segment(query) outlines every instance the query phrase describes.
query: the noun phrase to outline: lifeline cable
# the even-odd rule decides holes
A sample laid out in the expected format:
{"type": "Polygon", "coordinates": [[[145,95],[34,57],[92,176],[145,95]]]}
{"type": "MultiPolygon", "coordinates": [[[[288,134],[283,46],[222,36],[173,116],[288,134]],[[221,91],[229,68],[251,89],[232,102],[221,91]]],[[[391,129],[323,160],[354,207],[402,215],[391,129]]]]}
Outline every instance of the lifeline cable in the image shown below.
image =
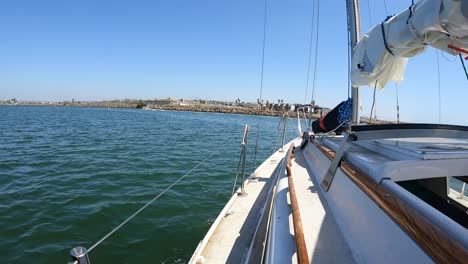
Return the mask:
{"type": "Polygon", "coordinates": [[[88,253],[90,252],[115,232],[132,219],[152,203],[159,198],[166,192],[169,190],[183,179],[197,168],[202,164],[209,159],[216,153],[227,145],[230,141],[228,139],[224,144],[212,152],[208,157],[201,161],[195,166],[169,186],[161,192],[151,200],[149,201],[143,206],[124,221],[108,233],[102,238],[88,249],[88,253]]]}
{"type": "Polygon", "coordinates": [[[233,196],[235,191],[235,188],[237,184],[238,175],[239,175],[241,161],[244,154],[244,152],[242,149],[241,152],[238,163],[236,173],[235,180],[234,182],[232,191],[231,196],[233,196]]]}

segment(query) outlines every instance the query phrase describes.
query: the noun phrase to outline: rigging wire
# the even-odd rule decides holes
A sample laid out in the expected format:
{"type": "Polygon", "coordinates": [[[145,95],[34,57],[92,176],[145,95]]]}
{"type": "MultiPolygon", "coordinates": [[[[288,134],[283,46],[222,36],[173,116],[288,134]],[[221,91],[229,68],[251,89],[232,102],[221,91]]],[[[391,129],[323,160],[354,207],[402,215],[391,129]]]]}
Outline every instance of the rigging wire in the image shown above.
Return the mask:
{"type": "MultiPolygon", "coordinates": [[[[259,107],[260,112],[263,104],[262,101],[263,84],[264,78],[264,70],[265,52],[266,36],[267,14],[267,1],[269,0],[265,0],[264,3],[264,14],[263,35],[262,54],[261,71],[260,84],[259,107]]],[[[254,151],[254,168],[256,168],[256,164],[258,148],[258,143],[260,131],[260,113],[259,113],[257,125],[255,150],[254,151]]]]}
{"type": "MultiPolygon", "coordinates": [[[[349,42],[348,47],[349,45],[348,64],[348,83],[351,83],[350,82],[350,75],[351,67],[349,66],[350,64],[350,58],[349,58],[352,51],[351,52],[350,43],[350,34],[348,29],[348,34],[349,42]]],[[[372,27],[372,19],[370,5],[370,0],[367,0],[367,7],[369,18],[369,29],[373,28],[372,27]]],[[[350,93],[351,85],[349,84],[348,84],[349,88],[348,89],[348,98],[352,97],[350,95],[350,93]]],[[[372,112],[371,110],[371,114],[372,116],[372,112]]]]}
{"type": "Polygon", "coordinates": [[[468,74],[463,58],[461,54],[461,52],[459,55],[460,61],[464,70],[465,74],[465,75],[468,81],[468,74]]]}
{"type": "Polygon", "coordinates": [[[374,109],[376,96],[376,91],[377,81],[374,87],[373,96],[372,108],[371,106],[371,108],[369,120],[371,124],[372,121],[372,114],[374,109]]]}
{"type": "Polygon", "coordinates": [[[376,97],[376,93],[374,96],[374,103],[375,101],[374,105],[375,103],[374,108],[374,121],[378,120],[377,119],[377,106],[376,97]]]}
{"type": "Polygon", "coordinates": [[[351,46],[351,42],[350,31],[348,27],[347,34],[348,43],[347,48],[347,55],[348,69],[347,74],[348,74],[347,78],[348,84],[347,90],[348,94],[348,98],[352,97],[351,96],[351,88],[352,90],[351,83],[351,46]]]}
{"type": "Polygon", "coordinates": [[[439,53],[437,49],[436,50],[436,54],[437,70],[438,88],[438,122],[440,125],[441,121],[441,85],[440,70],[439,57],[439,53]]]}
{"type": "Polygon", "coordinates": [[[385,10],[386,14],[387,18],[389,13],[388,12],[386,0],[383,0],[385,10]]]}
{"type": "Polygon", "coordinates": [[[316,44],[315,49],[315,53],[314,70],[313,81],[312,96],[312,100],[310,101],[314,102],[314,106],[315,104],[315,96],[316,86],[317,66],[318,56],[319,36],[319,32],[320,12],[320,0],[316,0],[317,4],[316,11],[316,35],[315,44],[316,44]]]}
{"type": "Polygon", "coordinates": [[[449,62],[453,62],[457,59],[455,55],[455,58],[451,59],[450,59],[445,56],[446,53],[444,52],[442,52],[441,55],[445,60],[449,62]]]}
{"type": "Polygon", "coordinates": [[[371,14],[370,1],[372,0],[367,0],[367,6],[369,18],[369,29],[372,28],[372,18],[371,14]]]}
{"type": "Polygon", "coordinates": [[[282,132],[282,128],[283,126],[282,125],[284,121],[284,117],[282,117],[279,122],[277,132],[278,130],[276,140],[273,152],[271,153],[275,153],[277,150],[277,146],[280,134],[281,130],[282,132]]]}
{"type": "Polygon", "coordinates": [[[315,15],[315,2],[313,2],[312,10],[311,25],[310,37],[309,48],[308,66],[307,69],[307,77],[306,82],[305,93],[304,104],[307,104],[307,99],[309,83],[310,75],[310,70],[312,54],[313,44],[314,23],[315,18],[314,13],[315,15]]]}
{"type": "Polygon", "coordinates": [[[231,140],[226,140],[226,142],[218,148],[215,150],[207,157],[201,161],[195,166],[174,182],[148,202],[139,209],[120,224],[108,233],[88,249],[88,253],[90,252],[115,232],[118,230],[137,215],[151,204],[158,199],[165,193],[191,173],[196,169],[202,164],[204,163],[220,150],[226,146],[230,141],[231,140]]]}
{"type": "Polygon", "coordinates": [[[396,94],[396,102],[397,118],[397,124],[401,123],[400,122],[400,116],[399,109],[400,111],[399,102],[399,96],[398,87],[398,83],[395,82],[396,94]]]}

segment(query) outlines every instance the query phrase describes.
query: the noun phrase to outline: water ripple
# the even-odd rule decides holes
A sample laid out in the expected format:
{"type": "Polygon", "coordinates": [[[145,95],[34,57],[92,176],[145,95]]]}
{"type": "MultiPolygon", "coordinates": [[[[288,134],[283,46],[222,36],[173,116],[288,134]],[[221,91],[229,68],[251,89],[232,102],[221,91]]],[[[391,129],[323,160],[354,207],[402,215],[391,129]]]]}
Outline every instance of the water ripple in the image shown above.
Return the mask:
{"type": "MultiPolygon", "coordinates": [[[[258,118],[252,116],[183,112],[88,108],[58,107],[11,107],[1,106],[0,111],[0,215],[0,254],[3,263],[29,263],[34,259],[34,263],[66,263],[70,248],[77,246],[89,247],[126,218],[223,144],[227,143],[225,149],[200,167],[98,247],[89,255],[93,263],[186,263],[215,218],[229,198],[239,156],[240,144],[244,124],[256,125],[258,118]]],[[[264,160],[272,151],[279,120],[275,118],[261,118],[261,133],[258,160],[264,160]]],[[[250,156],[247,170],[252,171],[253,143],[248,148],[250,156]]],[[[255,127],[249,138],[255,139],[255,127]]]]}

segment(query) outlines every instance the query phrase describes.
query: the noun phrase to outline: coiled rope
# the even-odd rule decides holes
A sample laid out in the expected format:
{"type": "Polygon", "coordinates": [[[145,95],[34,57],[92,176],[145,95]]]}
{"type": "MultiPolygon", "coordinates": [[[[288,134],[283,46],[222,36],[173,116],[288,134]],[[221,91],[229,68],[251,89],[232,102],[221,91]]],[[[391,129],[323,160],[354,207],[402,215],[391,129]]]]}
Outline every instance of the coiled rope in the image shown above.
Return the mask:
{"type": "Polygon", "coordinates": [[[149,201],[134,213],[126,219],[120,224],[104,236],[98,241],[88,249],[88,253],[90,252],[109,237],[123,226],[141,212],[146,208],[152,203],[158,199],[165,193],[173,187],[191,173],[196,169],[202,164],[204,163],[220,150],[224,148],[230,141],[231,140],[226,140],[226,142],[221,146],[215,150],[207,157],[201,161],[195,166],[161,192],[152,199],[149,201]]]}

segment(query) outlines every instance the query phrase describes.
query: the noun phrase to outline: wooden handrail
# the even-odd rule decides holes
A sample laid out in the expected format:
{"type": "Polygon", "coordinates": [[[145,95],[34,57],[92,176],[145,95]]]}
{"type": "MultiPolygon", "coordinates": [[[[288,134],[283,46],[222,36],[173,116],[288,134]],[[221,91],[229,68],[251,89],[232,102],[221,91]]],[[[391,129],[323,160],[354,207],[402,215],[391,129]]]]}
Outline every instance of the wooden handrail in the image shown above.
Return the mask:
{"type": "Polygon", "coordinates": [[[302,223],[300,215],[298,203],[294,184],[292,176],[291,161],[293,155],[294,145],[292,143],[290,148],[289,148],[287,161],[286,165],[286,169],[288,178],[289,191],[291,203],[293,222],[297,252],[297,258],[299,264],[309,264],[307,249],[305,241],[302,223]]]}
{"type": "MultiPolygon", "coordinates": [[[[340,167],[344,174],[349,178],[392,219],[410,237],[437,263],[465,263],[468,258],[468,250],[455,240],[442,231],[437,225],[430,221],[408,206],[404,202],[400,197],[382,185],[378,183],[370,176],[356,168],[346,161],[342,159],[340,167]]],[[[331,160],[333,160],[335,153],[334,151],[314,140],[313,143],[321,152],[331,160]]]]}

